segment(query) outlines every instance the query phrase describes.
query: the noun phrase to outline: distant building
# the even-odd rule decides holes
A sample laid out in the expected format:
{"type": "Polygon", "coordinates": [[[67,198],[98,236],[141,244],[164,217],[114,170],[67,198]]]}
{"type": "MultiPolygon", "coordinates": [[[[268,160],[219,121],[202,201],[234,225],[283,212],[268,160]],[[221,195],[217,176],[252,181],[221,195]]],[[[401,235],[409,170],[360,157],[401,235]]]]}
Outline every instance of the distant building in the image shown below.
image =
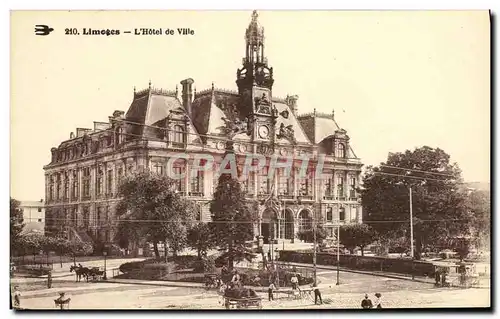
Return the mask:
{"type": "Polygon", "coordinates": [[[19,207],[23,213],[23,219],[24,227],[22,233],[39,233],[44,234],[45,220],[45,204],[42,198],[41,200],[37,201],[20,201],[20,205],[19,207]]]}
{"type": "MultiPolygon", "coordinates": [[[[264,29],[259,25],[255,11],[245,34],[244,56],[241,69],[236,70],[237,92],[213,87],[197,92],[191,78],[181,81],[182,89],[166,90],[150,87],[133,93],[133,98],[127,112],[116,110],[107,122],[94,122],[94,128],[78,128],[70,134],[69,139],[52,148],[52,161],[44,167],[47,205],[47,217],[46,232],[52,234],[66,234],[71,240],[75,237],[85,241],[112,242],[116,231],[117,220],[115,216],[118,188],[121,178],[135,171],[148,170],[158,174],[167,174],[166,160],[181,152],[189,154],[210,153],[219,165],[225,152],[225,122],[246,122],[247,133],[234,136],[234,149],[239,162],[248,154],[261,154],[269,160],[271,155],[303,157],[310,159],[307,176],[298,176],[301,162],[295,160],[291,178],[281,168],[272,180],[268,179],[269,163],[259,172],[253,172],[242,186],[248,198],[262,200],[274,195],[276,205],[268,206],[260,204],[258,213],[259,218],[254,227],[254,235],[281,240],[290,240],[296,237],[298,231],[310,229],[313,220],[324,226],[330,238],[334,239],[336,224],[362,223],[362,210],[358,191],[362,162],[354,153],[348,133],[338,125],[333,112],[328,114],[315,112],[298,115],[298,95],[277,98],[272,91],[274,80],[273,71],[264,55],[264,29]],[[321,156],[326,156],[322,172],[328,178],[316,180],[315,169],[321,156]]],[[[208,206],[218,182],[218,177],[213,169],[194,176],[187,175],[176,183],[176,189],[190,199],[198,203],[197,219],[209,222],[211,218],[208,206]]],[[[192,164],[191,160],[177,160],[173,170],[175,174],[185,173],[192,164]]],[[[301,76],[282,70],[282,76],[301,76]]]]}

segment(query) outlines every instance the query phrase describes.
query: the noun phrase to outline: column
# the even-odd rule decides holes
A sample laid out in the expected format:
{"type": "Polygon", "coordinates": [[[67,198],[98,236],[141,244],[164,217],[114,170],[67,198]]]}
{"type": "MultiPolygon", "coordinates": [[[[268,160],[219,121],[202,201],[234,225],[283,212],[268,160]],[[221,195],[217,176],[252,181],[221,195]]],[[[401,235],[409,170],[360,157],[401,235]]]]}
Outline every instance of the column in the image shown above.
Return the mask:
{"type": "Polygon", "coordinates": [[[189,170],[190,164],[189,166],[189,162],[186,158],[185,163],[185,170],[184,168],[185,174],[184,178],[185,192],[185,196],[188,196],[190,189],[190,183],[189,174],[189,170]]]}

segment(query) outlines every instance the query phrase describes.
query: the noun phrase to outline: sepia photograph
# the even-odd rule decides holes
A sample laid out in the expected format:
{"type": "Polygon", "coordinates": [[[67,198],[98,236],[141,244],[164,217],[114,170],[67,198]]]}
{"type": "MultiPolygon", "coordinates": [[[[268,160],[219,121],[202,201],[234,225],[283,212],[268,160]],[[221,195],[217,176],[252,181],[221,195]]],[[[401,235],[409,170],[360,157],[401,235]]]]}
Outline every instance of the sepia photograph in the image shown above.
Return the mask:
{"type": "Polygon", "coordinates": [[[275,10],[205,11],[80,11],[10,11],[10,308],[17,313],[29,310],[317,310],[460,309],[491,310],[491,108],[491,12],[487,10],[395,11],[275,10]]]}

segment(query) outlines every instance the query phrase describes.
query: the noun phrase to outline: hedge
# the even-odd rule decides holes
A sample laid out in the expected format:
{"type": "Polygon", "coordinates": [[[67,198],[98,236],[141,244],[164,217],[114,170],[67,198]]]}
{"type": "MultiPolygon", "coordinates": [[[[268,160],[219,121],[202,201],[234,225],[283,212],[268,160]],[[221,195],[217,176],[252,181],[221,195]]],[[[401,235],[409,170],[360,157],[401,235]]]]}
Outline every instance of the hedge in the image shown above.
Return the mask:
{"type": "MultiPolygon", "coordinates": [[[[380,271],[389,272],[419,276],[434,276],[434,266],[432,263],[423,261],[414,261],[413,264],[411,259],[398,259],[381,257],[350,255],[345,255],[341,254],[339,257],[339,263],[340,267],[351,269],[374,271],[380,271]]],[[[313,253],[304,253],[293,251],[280,251],[279,257],[279,261],[287,262],[306,263],[310,264],[313,263],[313,253]]],[[[330,253],[317,253],[317,256],[316,260],[318,265],[329,265],[327,266],[337,265],[337,255],[330,253]]]]}

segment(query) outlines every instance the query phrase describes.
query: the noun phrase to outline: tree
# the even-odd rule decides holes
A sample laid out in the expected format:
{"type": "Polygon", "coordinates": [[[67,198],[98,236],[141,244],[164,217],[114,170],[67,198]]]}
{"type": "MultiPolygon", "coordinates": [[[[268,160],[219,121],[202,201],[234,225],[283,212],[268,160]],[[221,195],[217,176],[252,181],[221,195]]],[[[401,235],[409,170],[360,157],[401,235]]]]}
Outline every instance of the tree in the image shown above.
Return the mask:
{"type": "Polygon", "coordinates": [[[19,242],[22,230],[24,226],[23,221],[23,213],[19,206],[20,206],[20,202],[10,197],[10,240],[12,251],[17,253],[17,251],[21,249],[21,243],[19,242]]]}
{"type": "Polygon", "coordinates": [[[467,203],[469,211],[471,212],[473,221],[471,232],[472,237],[476,239],[476,245],[478,249],[484,247],[489,249],[491,230],[491,208],[490,191],[488,190],[472,189],[468,191],[467,203]]]}
{"type": "Polygon", "coordinates": [[[167,242],[173,249],[175,253],[184,247],[186,242],[187,229],[193,220],[193,204],[174,191],[174,179],[146,172],[142,172],[129,177],[120,185],[119,190],[122,199],[117,207],[117,213],[120,219],[119,224],[119,231],[122,244],[129,240],[128,236],[134,240],[145,239],[153,244],[156,257],[160,257],[158,246],[158,242],[167,242]]]}
{"type": "Polygon", "coordinates": [[[354,224],[350,225],[345,225],[341,227],[339,231],[340,235],[340,243],[352,253],[353,253],[355,248],[360,247],[362,256],[364,255],[364,248],[368,245],[372,243],[376,238],[376,234],[372,227],[365,224],[354,224]]]}
{"type": "Polygon", "coordinates": [[[215,242],[211,228],[208,223],[198,223],[191,228],[188,232],[187,240],[189,246],[197,251],[198,259],[202,260],[202,258],[207,256],[208,250],[216,247],[215,242]]]}
{"type": "Polygon", "coordinates": [[[210,203],[210,210],[212,214],[212,227],[216,244],[222,249],[226,251],[225,255],[230,271],[233,267],[233,262],[241,257],[248,259],[252,257],[246,253],[245,242],[253,239],[253,224],[256,218],[255,213],[255,203],[247,202],[244,191],[242,192],[239,181],[231,176],[231,174],[223,173],[219,177],[218,184],[213,199],[210,203]]]}
{"type": "Polygon", "coordinates": [[[412,189],[412,198],[413,220],[415,247],[415,257],[419,260],[422,249],[435,243],[444,238],[448,238],[468,232],[471,222],[465,203],[466,194],[460,185],[462,181],[461,172],[457,164],[451,164],[449,155],[439,148],[435,149],[425,146],[412,151],[408,150],[403,153],[390,153],[386,162],[376,167],[369,167],[364,179],[361,194],[363,209],[363,221],[374,228],[381,237],[382,242],[403,236],[410,236],[409,207],[409,190],[412,189]]]}
{"type": "Polygon", "coordinates": [[[297,233],[297,237],[301,240],[305,242],[312,243],[314,242],[314,235],[316,235],[316,243],[319,244],[323,243],[323,242],[328,236],[327,231],[320,225],[319,224],[316,228],[316,234],[314,234],[314,231],[312,227],[309,229],[302,230],[297,233]]]}

